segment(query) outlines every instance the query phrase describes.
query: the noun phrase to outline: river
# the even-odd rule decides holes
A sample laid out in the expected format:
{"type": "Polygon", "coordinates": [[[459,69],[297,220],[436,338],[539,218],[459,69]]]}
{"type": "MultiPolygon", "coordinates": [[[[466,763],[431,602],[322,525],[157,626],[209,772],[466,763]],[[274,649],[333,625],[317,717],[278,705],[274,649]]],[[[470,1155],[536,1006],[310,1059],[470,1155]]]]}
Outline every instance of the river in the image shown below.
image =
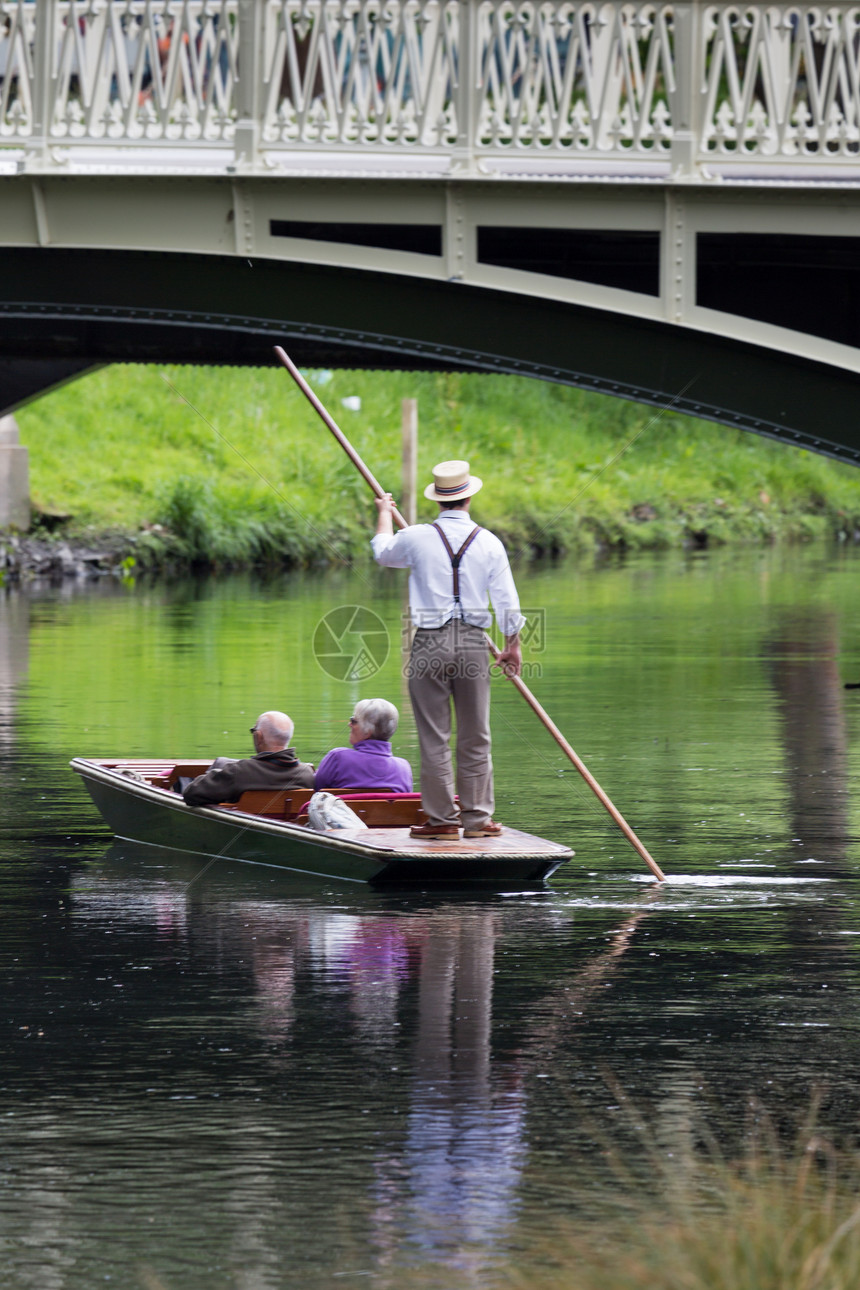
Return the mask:
{"type": "Polygon", "coordinates": [[[5,592],[0,611],[0,744],[5,772],[0,841],[0,954],[4,1023],[0,1094],[0,1257],[9,1290],[88,1290],[97,1285],[182,1290],[493,1285],[497,1268],[559,1222],[601,1223],[624,1191],[613,1159],[652,1187],[655,1155],[666,1187],[681,1186],[691,1147],[706,1130],[730,1158],[742,1150],[753,1098],[787,1137],[817,1095],[823,1128],[856,1124],[860,929],[857,784],[860,695],[843,685],[860,679],[860,551],[817,547],[654,555],[606,565],[520,568],[517,581],[534,630],[526,656],[530,685],[670,878],[659,888],[509,683],[493,682],[497,819],[572,845],[577,857],[543,889],[494,895],[376,892],[220,860],[204,872],[200,859],[112,840],[67,762],[73,755],[244,755],[259,711],[282,707],[295,718],[297,752],[311,761],[345,740],[354,700],[383,694],[402,709],[394,751],[418,761],[401,669],[402,578],[371,568],[297,576],[5,592]],[[338,679],[338,654],[365,679],[338,679]],[[332,627],[337,645],[324,660],[321,634],[332,627]]]}

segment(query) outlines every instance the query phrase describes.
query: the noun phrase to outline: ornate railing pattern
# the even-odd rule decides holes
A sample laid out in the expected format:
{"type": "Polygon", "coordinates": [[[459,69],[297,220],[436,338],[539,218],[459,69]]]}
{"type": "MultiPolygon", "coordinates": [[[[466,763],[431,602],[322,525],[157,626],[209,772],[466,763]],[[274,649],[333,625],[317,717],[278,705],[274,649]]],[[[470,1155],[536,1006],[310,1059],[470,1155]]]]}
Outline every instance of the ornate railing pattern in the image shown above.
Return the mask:
{"type": "Polygon", "coordinates": [[[311,0],[282,0],[268,7],[264,58],[265,97],[263,140],[291,145],[324,143],[438,147],[454,143],[456,136],[455,97],[457,70],[458,5],[455,0],[311,0]]]}
{"type": "Polygon", "coordinates": [[[236,3],[172,3],[168,0],[95,1],[71,0],[58,4],[45,4],[43,0],[0,0],[0,73],[5,72],[0,98],[0,135],[26,138],[33,133],[38,123],[38,107],[43,95],[47,96],[47,134],[53,140],[209,140],[230,138],[233,129],[237,52],[236,3]],[[53,30],[46,61],[47,85],[38,87],[40,22],[51,17],[53,30]]]}
{"type": "Polygon", "coordinates": [[[860,11],[856,6],[730,5],[709,6],[704,13],[704,46],[706,78],[702,147],[707,153],[794,157],[857,157],[860,134],[860,11]]]}
{"type": "Polygon", "coordinates": [[[671,137],[669,97],[674,91],[672,10],[669,5],[500,3],[496,0],[479,8],[480,105],[478,144],[483,148],[520,147],[598,152],[668,150],[671,137]]]}
{"type": "Polygon", "coordinates": [[[0,136],[26,137],[32,132],[34,75],[32,52],[35,28],[35,6],[24,2],[8,3],[0,0],[0,119],[0,136]]]}
{"type": "Polygon", "coordinates": [[[667,158],[676,168],[718,160],[854,162],[860,149],[860,8],[855,5],[606,2],[596,0],[0,0],[0,141],[48,149],[73,144],[170,142],[235,146],[252,165],[262,151],[346,149],[453,152],[468,166],[492,154],[667,158]]]}

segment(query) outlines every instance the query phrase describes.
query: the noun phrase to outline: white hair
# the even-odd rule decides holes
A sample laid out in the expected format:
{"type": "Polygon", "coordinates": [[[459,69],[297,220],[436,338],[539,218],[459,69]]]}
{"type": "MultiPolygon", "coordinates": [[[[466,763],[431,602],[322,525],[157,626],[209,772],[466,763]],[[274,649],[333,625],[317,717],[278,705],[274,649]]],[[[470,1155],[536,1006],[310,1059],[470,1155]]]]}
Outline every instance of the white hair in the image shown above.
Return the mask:
{"type": "Polygon", "coordinates": [[[393,704],[382,698],[375,698],[360,701],[356,704],[353,713],[360,730],[366,737],[389,741],[397,729],[399,717],[398,710],[393,704]]]}
{"type": "Polygon", "coordinates": [[[255,724],[258,732],[270,751],[274,751],[286,748],[292,739],[294,728],[293,720],[287,714],[277,711],[267,711],[259,716],[255,724]]]}

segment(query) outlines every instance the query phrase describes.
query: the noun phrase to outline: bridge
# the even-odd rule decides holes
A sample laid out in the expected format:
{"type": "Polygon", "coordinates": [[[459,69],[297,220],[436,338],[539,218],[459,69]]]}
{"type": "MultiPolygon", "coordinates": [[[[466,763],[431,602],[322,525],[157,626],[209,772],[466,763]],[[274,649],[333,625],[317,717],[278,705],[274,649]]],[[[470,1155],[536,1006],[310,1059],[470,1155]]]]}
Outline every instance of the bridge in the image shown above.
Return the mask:
{"type": "Polygon", "coordinates": [[[860,463],[860,10],[841,0],[826,5],[595,0],[0,0],[0,414],[95,364],[116,360],[264,364],[277,341],[302,364],[520,373],[623,396],[765,434],[860,463]]]}

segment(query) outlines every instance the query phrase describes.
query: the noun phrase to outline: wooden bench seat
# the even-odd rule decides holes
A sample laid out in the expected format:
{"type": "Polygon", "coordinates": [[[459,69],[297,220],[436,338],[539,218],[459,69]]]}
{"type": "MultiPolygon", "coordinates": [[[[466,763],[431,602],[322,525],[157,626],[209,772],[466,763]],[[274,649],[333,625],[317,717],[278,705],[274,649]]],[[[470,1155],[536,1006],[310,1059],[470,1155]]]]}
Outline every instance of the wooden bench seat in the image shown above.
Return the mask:
{"type": "MultiPolygon", "coordinates": [[[[368,791],[366,796],[350,791],[333,793],[338,797],[370,828],[408,828],[413,825],[425,822],[427,817],[421,806],[420,793],[397,796],[368,791]]],[[[307,825],[309,818],[306,809],[298,815],[296,822],[307,825]]]]}
{"type": "MultiPolygon", "coordinates": [[[[421,807],[420,793],[397,794],[371,790],[352,789],[334,793],[370,828],[404,829],[426,821],[426,815],[421,807]]],[[[235,802],[220,802],[220,808],[308,825],[307,806],[314,790],[304,788],[282,790],[267,789],[247,791],[235,802]]],[[[126,758],[121,760],[99,762],[104,768],[120,772],[129,770],[142,777],[155,787],[171,791],[180,777],[194,778],[208,770],[212,762],[202,759],[181,762],[169,759],[126,758]]]]}
{"type": "Polygon", "coordinates": [[[427,818],[419,800],[407,800],[395,801],[354,799],[344,802],[369,828],[408,828],[416,824],[424,823],[427,818]]]}
{"type": "Polygon", "coordinates": [[[180,763],[169,759],[138,759],[130,758],[119,761],[101,763],[107,769],[112,769],[121,773],[125,770],[133,771],[151,783],[153,786],[170,789],[180,776],[193,778],[205,772],[211,766],[211,761],[201,760],[180,763]]]}
{"type": "Polygon", "coordinates": [[[244,792],[237,802],[219,804],[224,808],[283,819],[295,819],[299,813],[306,805],[312,795],[312,789],[294,789],[290,790],[252,790],[244,792]]]}
{"type": "MultiPolygon", "coordinates": [[[[387,795],[368,793],[367,797],[351,793],[338,794],[369,828],[384,827],[403,828],[426,821],[426,816],[421,807],[419,794],[410,795],[398,800],[387,795]]],[[[241,811],[270,818],[284,819],[304,825],[308,823],[307,805],[312,795],[311,789],[275,790],[255,790],[244,792],[237,802],[219,804],[222,809],[241,811]]]]}

